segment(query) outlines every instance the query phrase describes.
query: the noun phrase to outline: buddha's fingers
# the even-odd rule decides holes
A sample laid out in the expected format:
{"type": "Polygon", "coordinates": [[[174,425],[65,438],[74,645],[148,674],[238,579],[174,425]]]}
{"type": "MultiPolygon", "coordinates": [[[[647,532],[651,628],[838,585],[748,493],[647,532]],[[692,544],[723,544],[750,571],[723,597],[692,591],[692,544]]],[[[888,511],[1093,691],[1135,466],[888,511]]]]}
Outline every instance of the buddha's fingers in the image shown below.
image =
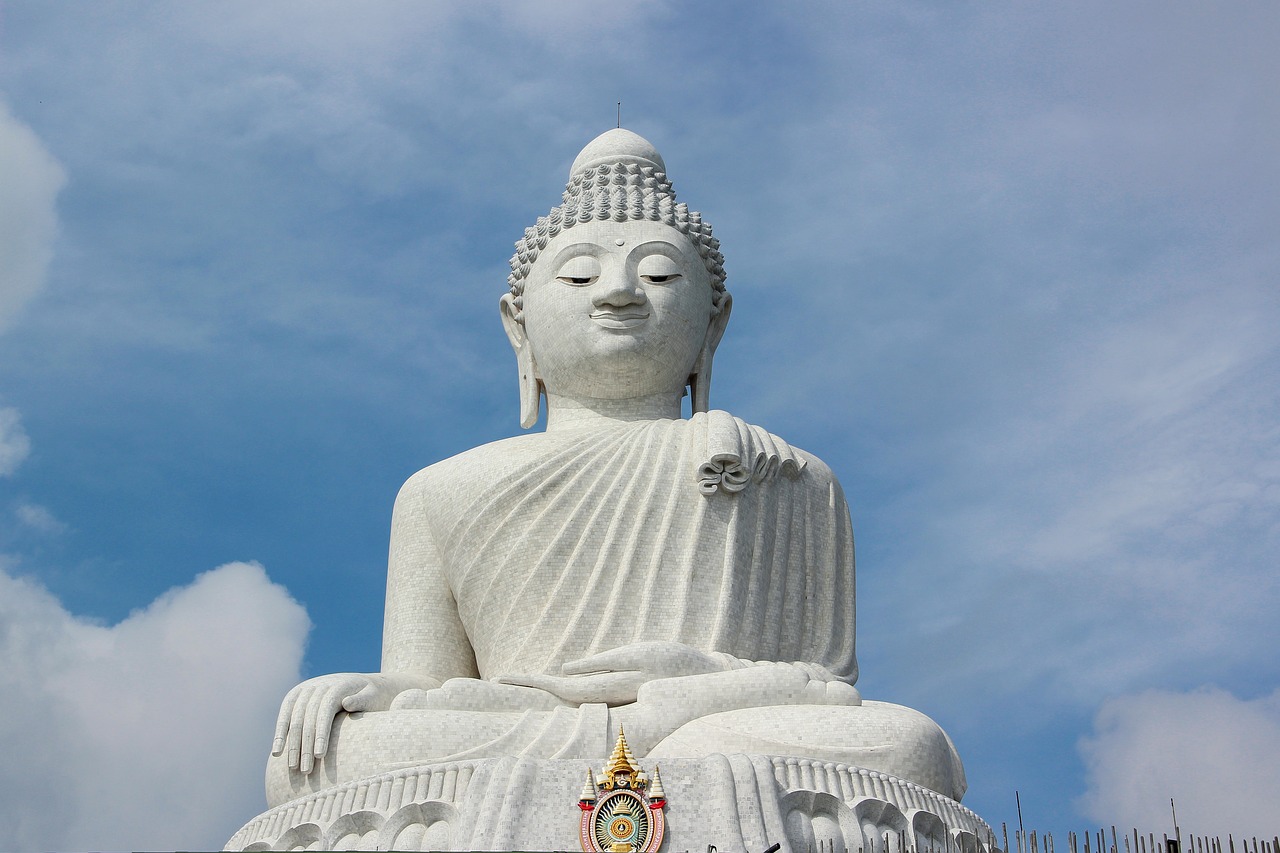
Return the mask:
{"type": "Polygon", "coordinates": [[[277,719],[271,753],[273,755],[280,755],[284,750],[286,737],[288,733],[293,709],[296,703],[299,688],[295,687],[289,691],[282,703],[277,719]]]}
{"type": "Polygon", "coordinates": [[[313,685],[305,683],[295,688],[296,694],[293,706],[290,710],[290,716],[286,744],[288,768],[293,769],[299,769],[303,744],[303,729],[307,707],[315,690],[313,685]]]}
{"type": "Polygon", "coordinates": [[[342,709],[344,700],[351,694],[356,686],[351,679],[342,679],[321,692],[312,702],[307,714],[303,735],[303,752],[301,772],[309,773],[313,766],[312,758],[318,758],[326,753],[334,719],[342,709]]]}
{"type": "Polygon", "coordinates": [[[304,713],[303,718],[298,771],[304,774],[309,774],[313,767],[315,748],[316,720],[316,709],[320,703],[317,699],[322,700],[326,691],[319,690],[311,696],[304,713]]]}

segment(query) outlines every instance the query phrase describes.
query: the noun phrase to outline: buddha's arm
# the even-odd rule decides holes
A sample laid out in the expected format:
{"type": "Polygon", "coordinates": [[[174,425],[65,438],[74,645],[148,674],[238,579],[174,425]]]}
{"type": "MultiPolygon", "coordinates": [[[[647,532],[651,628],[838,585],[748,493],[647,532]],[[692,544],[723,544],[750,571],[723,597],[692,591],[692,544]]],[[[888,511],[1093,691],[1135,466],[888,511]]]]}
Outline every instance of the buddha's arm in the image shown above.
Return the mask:
{"type": "Polygon", "coordinates": [[[437,685],[451,678],[479,678],[472,646],[459,616],[456,602],[446,575],[445,567],[431,530],[431,519],[436,500],[450,500],[448,484],[438,485],[432,478],[432,469],[427,469],[408,480],[397,497],[392,520],[381,667],[383,673],[420,674],[437,685]]]}
{"type": "Polygon", "coordinates": [[[282,703],[271,754],[280,755],[287,749],[288,767],[309,773],[317,759],[326,753],[334,718],[341,712],[386,711],[397,696],[411,690],[430,690],[455,677],[476,677],[474,657],[460,621],[430,530],[426,471],[408,480],[397,497],[392,522],[381,673],[337,673],[311,679],[293,688],[282,703]]]}

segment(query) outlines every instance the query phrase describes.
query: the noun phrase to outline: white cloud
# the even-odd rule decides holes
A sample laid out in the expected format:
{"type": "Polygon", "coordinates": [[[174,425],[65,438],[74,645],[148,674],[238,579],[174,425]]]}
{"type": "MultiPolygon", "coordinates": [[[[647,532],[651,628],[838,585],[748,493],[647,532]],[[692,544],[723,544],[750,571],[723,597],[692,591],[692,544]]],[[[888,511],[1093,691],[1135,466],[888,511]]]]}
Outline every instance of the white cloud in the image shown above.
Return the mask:
{"type": "Polygon", "coordinates": [[[13,407],[0,408],[0,476],[7,476],[13,474],[30,453],[30,441],[22,427],[19,411],[13,407]]]}
{"type": "Polygon", "coordinates": [[[18,505],[15,511],[17,518],[24,524],[41,533],[54,534],[64,532],[66,528],[66,524],[59,520],[45,507],[35,504],[25,502],[18,505]]]}
{"type": "Polygon", "coordinates": [[[1269,836],[1276,830],[1275,808],[1280,799],[1280,690],[1254,700],[1242,700],[1218,688],[1205,688],[1187,693],[1152,691],[1113,699],[1104,704],[1096,716],[1093,734],[1081,741],[1080,751],[1087,767],[1087,791],[1077,802],[1083,813],[1103,825],[1136,827],[1141,831],[1171,832],[1170,799],[1175,801],[1183,834],[1269,836]]]}
{"type": "Polygon", "coordinates": [[[66,182],[65,172],[29,127],[14,118],[4,103],[0,101],[0,193],[0,330],[6,327],[20,310],[43,286],[57,231],[56,196],[66,182]]]}
{"type": "Polygon", "coordinates": [[[115,626],[98,625],[72,615],[42,587],[0,571],[0,692],[6,704],[0,727],[0,849],[217,849],[240,824],[265,808],[261,779],[275,711],[284,692],[296,682],[309,622],[304,609],[255,564],[231,563],[200,575],[191,585],[171,590],[115,626]]]}

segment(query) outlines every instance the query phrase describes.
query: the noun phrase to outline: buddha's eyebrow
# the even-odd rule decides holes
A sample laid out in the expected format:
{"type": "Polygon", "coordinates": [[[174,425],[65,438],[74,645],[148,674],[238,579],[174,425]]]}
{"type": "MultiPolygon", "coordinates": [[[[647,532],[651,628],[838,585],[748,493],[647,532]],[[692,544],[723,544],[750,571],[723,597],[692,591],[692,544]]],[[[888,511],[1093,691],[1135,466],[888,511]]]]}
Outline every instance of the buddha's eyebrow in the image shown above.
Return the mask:
{"type": "Polygon", "coordinates": [[[606,251],[603,247],[591,242],[577,242],[564,247],[557,252],[552,261],[553,266],[559,266],[572,257],[587,255],[598,257],[606,251]]]}
{"type": "Polygon", "coordinates": [[[688,260],[686,254],[679,245],[666,240],[650,240],[635,245],[628,253],[628,257],[633,257],[638,254],[655,254],[660,253],[678,262],[684,262],[688,260]]]}

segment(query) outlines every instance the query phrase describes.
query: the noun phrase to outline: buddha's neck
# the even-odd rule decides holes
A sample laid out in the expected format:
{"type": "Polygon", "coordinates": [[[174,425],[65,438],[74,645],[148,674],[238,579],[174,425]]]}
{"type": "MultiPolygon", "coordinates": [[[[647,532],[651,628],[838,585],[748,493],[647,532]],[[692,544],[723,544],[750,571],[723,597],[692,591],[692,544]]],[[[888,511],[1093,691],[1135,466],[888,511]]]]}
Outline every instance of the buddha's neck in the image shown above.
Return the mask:
{"type": "Polygon", "coordinates": [[[677,419],[681,417],[681,393],[656,394],[644,397],[621,400],[561,396],[549,393],[547,398],[548,414],[546,428],[548,432],[562,430],[609,426],[629,422],[665,419],[677,419]]]}

